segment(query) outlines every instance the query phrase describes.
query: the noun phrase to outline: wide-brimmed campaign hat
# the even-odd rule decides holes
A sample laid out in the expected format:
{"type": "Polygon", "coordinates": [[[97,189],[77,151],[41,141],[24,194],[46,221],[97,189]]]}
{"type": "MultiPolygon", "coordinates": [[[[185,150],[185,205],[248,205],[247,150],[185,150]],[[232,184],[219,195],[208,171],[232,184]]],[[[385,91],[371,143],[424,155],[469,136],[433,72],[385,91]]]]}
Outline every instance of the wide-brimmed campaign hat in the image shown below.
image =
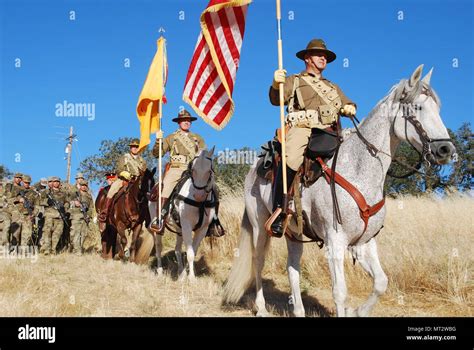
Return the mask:
{"type": "Polygon", "coordinates": [[[336,58],[336,54],[332,51],[328,49],[327,48],[325,42],[321,39],[312,39],[307,45],[306,49],[300,51],[296,53],[296,56],[302,60],[304,60],[306,53],[308,53],[315,52],[313,53],[321,52],[325,53],[327,57],[327,62],[329,63],[335,60],[336,58]]]}
{"type": "Polygon", "coordinates": [[[178,123],[186,120],[193,121],[197,120],[197,118],[192,116],[191,115],[187,110],[183,110],[179,112],[178,117],[177,117],[171,120],[174,122],[176,122],[178,123]]]}

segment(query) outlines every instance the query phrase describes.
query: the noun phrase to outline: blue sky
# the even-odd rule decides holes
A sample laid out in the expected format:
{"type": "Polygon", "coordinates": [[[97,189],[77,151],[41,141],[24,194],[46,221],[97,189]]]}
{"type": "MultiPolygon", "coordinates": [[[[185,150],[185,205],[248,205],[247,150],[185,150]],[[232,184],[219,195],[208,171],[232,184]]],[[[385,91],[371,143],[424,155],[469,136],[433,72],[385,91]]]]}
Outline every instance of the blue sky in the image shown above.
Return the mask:
{"type": "MultiPolygon", "coordinates": [[[[181,99],[186,75],[199,32],[199,17],[208,0],[48,1],[0,0],[0,41],[1,49],[0,108],[1,127],[0,142],[0,164],[4,164],[11,170],[31,174],[34,182],[44,176],[56,175],[66,177],[65,137],[70,125],[74,127],[79,141],[74,144],[72,167],[74,173],[81,159],[97,152],[101,140],[130,136],[139,136],[139,125],[135,112],[136,104],[152,58],[155,53],[159,27],[165,27],[168,45],[169,77],[166,87],[168,102],[164,107],[164,133],[174,132],[176,126],[171,121],[181,105],[191,109],[181,99]],[[95,119],[56,117],[56,103],[95,103],[95,119]],[[124,68],[124,59],[130,59],[130,68],[124,68]],[[70,11],[75,11],[75,20],[70,20],[70,11]],[[16,59],[21,59],[21,67],[15,67],[16,59]]],[[[409,76],[419,64],[425,63],[425,74],[431,67],[435,68],[431,82],[443,102],[441,113],[447,127],[455,130],[464,122],[473,120],[474,105],[473,48],[473,2],[469,0],[346,1],[282,0],[284,67],[291,73],[299,72],[305,67],[294,55],[314,37],[322,37],[338,57],[323,73],[327,78],[339,84],[346,94],[358,104],[358,117],[364,117],[396,82],[409,76]],[[343,67],[344,58],[349,59],[349,67],[343,67]],[[459,67],[452,67],[456,58],[459,67]]],[[[234,94],[235,113],[227,127],[219,133],[200,120],[193,124],[193,130],[203,136],[209,146],[216,145],[216,149],[249,147],[257,148],[273,135],[279,124],[279,110],[268,102],[268,88],[277,65],[275,2],[271,0],[254,0],[248,11],[246,29],[234,94]]]]}

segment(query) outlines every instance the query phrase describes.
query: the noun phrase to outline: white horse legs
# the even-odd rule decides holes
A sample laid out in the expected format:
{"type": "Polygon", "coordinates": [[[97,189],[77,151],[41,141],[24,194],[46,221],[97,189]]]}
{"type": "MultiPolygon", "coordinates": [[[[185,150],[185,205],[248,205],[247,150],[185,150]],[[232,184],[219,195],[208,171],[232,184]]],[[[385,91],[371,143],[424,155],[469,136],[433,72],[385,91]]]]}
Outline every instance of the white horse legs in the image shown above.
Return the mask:
{"type": "MultiPolygon", "coordinates": [[[[346,316],[345,303],[347,295],[347,290],[344,272],[344,255],[347,245],[337,240],[337,237],[331,238],[331,235],[329,235],[327,250],[326,252],[332,281],[332,290],[335,303],[337,316],[342,317],[346,316]]],[[[337,234],[332,231],[333,236],[337,234]]]]}
{"type": "Polygon", "coordinates": [[[177,252],[178,266],[178,272],[182,281],[185,277],[185,270],[183,267],[181,255],[181,242],[178,250],[178,239],[181,239],[182,243],[184,240],[189,271],[188,276],[190,281],[194,282],[196,279],[194,267],[194,260],[200,243],[205,236],[207,229],[207,225],[206,225],[195,231],[194,239],[192,233],[192,229],[183,227],[182,230],[182,238],[178,237],[176,247],[177,247],[176,251],[179,251],[179,259],[177,252]]]}
{"type": "Polygon", "coordinates": [[[360,253],[357,258],[363,268],[373,279],[373,291],[364,304],[357,308],[354,315],[364,317],[369,315],[380,295],[384,294],[387,288],[388,281],[387,277],[382,268],[379,260],[376,243],[374,239],[372,239],[362,246],[360,253]]]}
{"type": "Polygon", "coordinates": [[[155,255],[157,259],[157,263],[156,272],[160,277],[163,273],[163,271],[161,255],[163,246],[162,241],[162,236],[158,234],[154,233],[153,234],[155,246],[155,255]]]}
{"type": "Polygon", "coordinates": [[[287,242],[288,255],[287,264],[287,269],[291,291],[291,299],[290,303],[293,307],[292,312],[294,316],[299,317],[305,317],[305,312],[304,307],[302,301],[300,287],[300,263],[303,251],[303,244],[298,242],[294,242],[286,238],[287,242]]]}
{"type": "Polygon", "coordinates": [[[177,260],[178,268],[178,275],[180,279],[184,278],[185,277],[184,272],[185,274],[184,267],[182,258],[182,254],[181,252],[183,240],[182,236],[176,235],[175,254],[177,260]]]}
{"type": "Polygon", "coordinates": [[[263,295],[262,276],[262,271],[264,266],[265,260],[265,253],[266,247],[269,243],[269,238],[263,228],[263,225],[259,225],[258,227],[253,226],[253,236],[254,240],[253,243],[255,248],[254,251],[253,262],[255,271],[256,285],[256,298],[255,302],[257,314],[255,314],[259,317],[264,317],[270,315],[266,308],[264,294],[263,295]]]}

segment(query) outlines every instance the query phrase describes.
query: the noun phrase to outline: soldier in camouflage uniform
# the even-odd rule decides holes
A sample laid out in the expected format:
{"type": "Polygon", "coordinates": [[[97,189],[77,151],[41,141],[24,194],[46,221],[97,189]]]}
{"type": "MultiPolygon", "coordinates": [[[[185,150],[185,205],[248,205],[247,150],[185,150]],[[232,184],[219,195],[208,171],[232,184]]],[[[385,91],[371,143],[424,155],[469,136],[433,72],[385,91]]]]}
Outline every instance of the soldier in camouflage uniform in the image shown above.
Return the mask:
{"type": "MultiPolygon", "coordinates": [[[[146,162],[138,153],[139,141],[138,139],[134,139],[129,143],[130,152],[122,155],[118,161],[116,168],[116,173],[119,174],[118,179],[113,182],[107,194],[106,201],[103,208],[98,217],[100,222],[105,223],[111,204],[113,201],[113,196],[119,191],[121,187],[128,185],[128,183],[133,177],[137,177],[148,168],[146,162]]],[[[105,225],[100,225],[103,230],[105,225]]]]}
{"type": "Polygon", "coordinates": [[[88,182],[83,179],[78,180],[79,190],[75,194],[74,198],[70,202],[71,228],[71,234],[72,252],[78,255],[82,255],[83,243],[88,231],[88,226],[93,214],[93,201],[92,197],[89,193],[88,182]]]}
{"type": "Polygon", "coordinates": [[[11,216],[8,210],[8,202],[5,193],[5,184],[2,179],[0,183],[0,231],[1,229],[0,236],[0,245],[4,245],[8,243],[8,234],[11,224],[11,216]]]}
{"type": "MultiPolygon", "coordinates": [[[[44,207],[38,204],[37,208],[37,212],[36,221],[37,231],[35,236],[33,237],[36,242],[39,242],[39,239],[42,235],[44,224],[45,219],[44,218],[44,207]]],[[[38,195],[40,199],[41,193],[49,189],[48,183],[48,179],[46,178],[41,178],[39,182],[34,185],[33,188],[37,191],[38,195]]]]}
{"type": "Polygon", "coordinates": [[[46,178],[41,178],[40,181],[34,184],[33,187],[39,194],[40,192],[48,187],[48,182],[46,178]]]}
{"type": "Polygon", "coordinates": [[[9,200],[12,207],[12,225],[10,232],[15,240],[17,246],[19,244],[23,247],[27,246],[30,242],[33,231],[34,219],[38,212],[38,195],[34,189],[30,187],[31,181],[31,177],[28,175],[23,175],[22,179],[23,189],[19,190],[18,191],[17,195],[9,200]]]}
{"type": "Polygon", "coordinates": [[[4,190],[4,201],[6,201],[6,205],[4,205],[3,211],[5,216],[3,234],[2,241],[4,245],[10,243],[10,235],[13,228],[14,231],[16,223],[14,224],[12,216],[16,215],[15,218],[18,218],[20,214],[18,213],[16,208],[11,203],[12,198],[16,197],[19,191],[23,189],[21,185],[23,174],[19,173],[14,174],[13,183],[6,183],[4,190]]]}
{"type": "Polygon", "coordinates": [[[48,179],[48,185],[50,188],[42,192],[40,198],[40,205],[44,206],[44,211],[45,221],[43,229],[43,234],[41,240],[41,244],[40,253],[47,255],[51,253],[55,255],[57,245],[61,237],[65,223],[61,216],[59,211],[55,207],[54,203],[55,201],[60,208],[62,213],[65,215],[69,207],[68,199],[68,195],[64,190],[60,189],[60,179],[57,177],[52,177],[48,179]]]}

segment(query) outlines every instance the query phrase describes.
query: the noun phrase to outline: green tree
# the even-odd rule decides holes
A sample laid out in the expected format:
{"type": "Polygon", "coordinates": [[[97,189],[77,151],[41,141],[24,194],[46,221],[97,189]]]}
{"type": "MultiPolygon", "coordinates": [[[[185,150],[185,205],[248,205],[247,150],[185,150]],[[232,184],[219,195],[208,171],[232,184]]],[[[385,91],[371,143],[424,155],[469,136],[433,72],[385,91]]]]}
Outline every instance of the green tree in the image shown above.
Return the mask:
{"type": "MultiPolygon", "coordinates": [[[[468,190],[472,188],[473,171],[473,149],[474,143],[470,123],[465,123],[455,132],[449,129],[448,132],[456,149],[457,154],[453,162],[446,166],[442,167],[437,165],[433,165],[428,169],[423,166],[419,170],[426,175],[416,173],[406,178],[398,179],[393,177],[387,176],[385,186],[385,190],[389,195],[394,196],[401,194],[407,194],[418,195],[426,192],[439,191],[444,191],[448,187],[463,191],[468,190]]],[[[416,165],[418,161],[418,154],[407,142],[402,142],[396,152],[396,157],[406,163],[412,166],[416,165]]],[[[409,170],[393,161],[389,171],[399,175],[406,174],[409,170]]]]}
{"type": "MultiPolygon", "coordinates": [[[[396,196],[398,194],[416,194],[420,192],[418,186],[418,184],[421,179],[420,174],[414,174],[405,178],[399,178],[388,176],[386,177],[385,188],[385,192],[392,196],[396,196]]],[[[406,142],[401,142],[396,152],[396,157],[405,163],[414,166],[417,164],[419,157],[418,153],[406,142]]],[[[410,170],[393,161],[389,169],[389,173],[392,173],[398,176],[402,176],[410,172],[410,170]]]]}
{"type": "Polygon", "coordinates": [[[474,159],[474,140],[470,122],[464,122],[456,133],[450,131],[450,136],[453,140],[456,150],[456,154],[451,172],[447,178],[448,185],[456,188],[461,191],[469,190],[473,188],[473,177],[474,169],[473,165],[474,159]]]}
{"type": "Polygon", "coordinates": [[[2,179],[12,175],[11,171],[5,166],[1,164],[0,165],[0,179],[2,179]]]}
{"type": "Polygon", "coordinates": [[[219,151],[214,160],[214,168],[216,172],[218,186],[225,187],[231,190],[238,190],[243,188],[245,178],[257,154],[254,150],[248,147],[245,147],[238,150],[229,150],[219,151]]]}
{"type": "MultiPolygon", "coordinates": [[[[98,154],[92,155],[83,160],[80,164],[78,170],[84,173],[84,175],[89,181],[99,183],[103,181],[105,173],[115,171],[116,164],[120,156],[128,152],[129,152],[129,144],[133,138],[123,137],[115,141],[111,140],[103,140],[101,143],[98,154]]],[[[153,156],[151,151],[151,147],[147,147],[140,155],[146,160],[149,170],[156,166],[157,162],[153,156]]]]}

